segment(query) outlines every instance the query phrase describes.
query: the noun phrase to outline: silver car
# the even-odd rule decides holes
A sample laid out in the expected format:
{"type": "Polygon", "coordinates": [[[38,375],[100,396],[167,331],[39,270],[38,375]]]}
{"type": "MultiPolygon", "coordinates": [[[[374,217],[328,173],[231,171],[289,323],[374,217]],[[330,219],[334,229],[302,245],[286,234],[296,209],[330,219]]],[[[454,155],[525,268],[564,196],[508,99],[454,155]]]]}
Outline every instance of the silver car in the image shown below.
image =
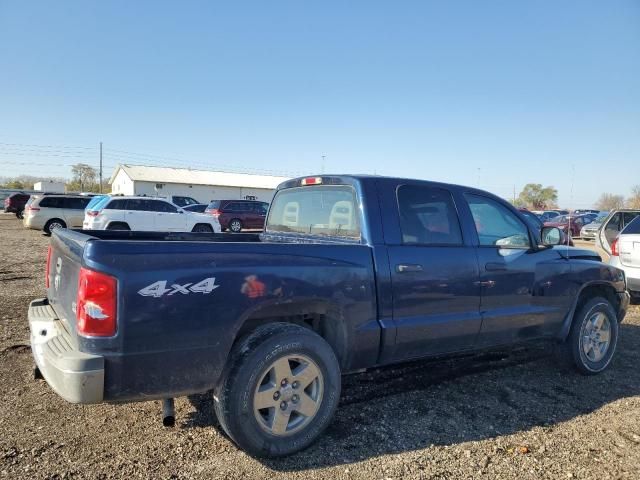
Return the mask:
{"type": "Polygon", "coordinates": [[[611,244],[611,254],[609,264],[618,268],[624,271],[626,280],[627,288],[633,300],[640,301],[640,215],[633,219],[620,233],[616,239],[611,244]]]}
{"type": "Polygon", "coordinates": [[[595,240],[599,229],[603,222],[606,218],[610,212],[600,212],[593,222],[586,225],[581,229],[580,234],[581,239],[586,240],[595,240]]]}

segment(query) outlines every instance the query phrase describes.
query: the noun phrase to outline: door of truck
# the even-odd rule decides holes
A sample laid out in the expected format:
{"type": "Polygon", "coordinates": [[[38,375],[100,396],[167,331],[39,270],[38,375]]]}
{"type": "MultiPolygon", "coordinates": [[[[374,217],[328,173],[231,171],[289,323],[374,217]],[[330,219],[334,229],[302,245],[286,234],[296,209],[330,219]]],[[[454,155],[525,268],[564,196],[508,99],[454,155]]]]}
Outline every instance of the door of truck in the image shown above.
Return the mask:
{"type": "Polygon", "coordinates": [[[442,185],[382,178],[378,183],[384,222],[384,235],[390,265],[393,317],[396,333],[395,347],[390,359],[399,360],[461,351],[473,347],[481,325],[479,272],[475,248],[465,241],[455,203],[450,191],[442,185]]]}
{"type": "Polygon", "coordinates": [[[477,235],[477,252],[480,270],[482,328],[477,342],[480,347],[510,343],[515,341],[551,335],[558,331],[570,302],[568,276],[570,272],[569,262],[555,249],[538,249],[526,223],[518,214],[497,199],[474,192],[463,194],[465,201],[461,207],[469,210],[477,235]]]}

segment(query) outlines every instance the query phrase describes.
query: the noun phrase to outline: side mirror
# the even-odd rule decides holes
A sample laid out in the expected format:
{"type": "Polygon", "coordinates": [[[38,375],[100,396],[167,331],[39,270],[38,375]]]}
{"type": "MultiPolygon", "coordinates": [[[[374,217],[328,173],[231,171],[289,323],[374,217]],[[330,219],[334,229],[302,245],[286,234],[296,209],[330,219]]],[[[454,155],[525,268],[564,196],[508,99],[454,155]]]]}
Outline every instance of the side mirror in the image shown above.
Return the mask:
{"type": "Polygon", "coordinates": [[[548,246],[560,245],[564,243],[564,234],[559,228],[555,227],[543,227],[541,231],[541,237],[543,245],[548,246]]]}

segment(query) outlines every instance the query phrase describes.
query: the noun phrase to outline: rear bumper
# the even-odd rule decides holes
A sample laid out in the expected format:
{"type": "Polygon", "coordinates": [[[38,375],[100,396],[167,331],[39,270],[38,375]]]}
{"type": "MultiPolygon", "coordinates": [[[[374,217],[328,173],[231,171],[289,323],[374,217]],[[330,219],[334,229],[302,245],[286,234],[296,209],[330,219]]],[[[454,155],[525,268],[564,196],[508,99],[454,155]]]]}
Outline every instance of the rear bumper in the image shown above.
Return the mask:
{"type": "Polygon", "coordinates": [[[28,315],[30,331],[30,339],[33,357],[40,371],[47,382],[56,393],[69,402],[86,404],[102,402],[104,389],[104,357],[80,352],[74,345],[73,340],[62,321],[57,318],[55,312],[46,298],[33,300],[29,307],[28,315]]]}
{"type": "Polygon", "coordinates": [[[621,323],[625,317],[630,303],[631,297],[628,291],[626,291],[617,293],[619,300],[618,313],[618,319],[621,323]]]}
{"type": "Polygon", "coordinates": [[[26,215],[23,220],[23,225],[27,228],[37,230],[41,230],[44,228],[44,224],[45,222],[39,217],[30,215],[26,215]]]}

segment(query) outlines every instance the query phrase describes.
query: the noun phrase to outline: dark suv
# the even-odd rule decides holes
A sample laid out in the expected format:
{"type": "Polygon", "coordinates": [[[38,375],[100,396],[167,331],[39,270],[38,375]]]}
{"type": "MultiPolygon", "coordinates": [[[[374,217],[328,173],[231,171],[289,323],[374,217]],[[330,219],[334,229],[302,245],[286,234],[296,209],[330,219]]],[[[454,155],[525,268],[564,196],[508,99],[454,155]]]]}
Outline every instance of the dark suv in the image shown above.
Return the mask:
{"type": "Polygon", "coordinates": [[[222,231],[230,230],[235,233],[239,232],[243,229],[263,229],[269,204],[265,202],[249,200],[213,200],[209,204],[204,213],[209,213],[218,218],[222,231]]]}
{"type": "Polygon", "coordinates": [[[18,218],[22,218],[22,215],[26,204],[30,197],[30,194],[20,193],[13,193],[4,200],[4,212],[9,213],[15,213],[18,218]]]}

